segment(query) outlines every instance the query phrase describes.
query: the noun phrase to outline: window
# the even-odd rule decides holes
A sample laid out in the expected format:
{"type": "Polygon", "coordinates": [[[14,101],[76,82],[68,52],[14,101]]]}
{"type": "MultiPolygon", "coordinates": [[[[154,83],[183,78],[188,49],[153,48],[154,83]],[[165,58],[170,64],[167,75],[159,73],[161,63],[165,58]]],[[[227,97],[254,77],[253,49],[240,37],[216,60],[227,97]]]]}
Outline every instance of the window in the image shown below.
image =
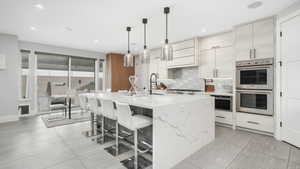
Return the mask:
{"type": "Polygon", "coordinates": [[[64,104],[66,96],[68,89],[68,83],[69,71],[68,67],[69,63],[69,57],[67,56],[52,54],[40,53],[36,53],[37,57],[37,78],[38,100],[38,106],[39,112],[48,112],[50,109],[50,105],[55,104],[64,104]]]}
{"type": "Polygon", "coordinates": [[[77,91],[83,91],[87,92],[94,91],[95,89],[95,59],[83,58],[71,57],[71,89],[73,89],[77,91]]]}
{"type": "Polygon", "coordinates": [[[21,65],[22,70],[21,77],[21,98],[23,99],[27,99],[29,97],[28,94],[29,83],[28,79],[29,61],[29,56],[30,52],[29,51],[21,50],[21,60],[22,58],[21,65]]]}
{"type": "Polygon", "coordinates": [[[104,76],[104,64],[105,64],[104,60],[101,59],[99,62],[99,66],[98,81],[98,90],[103,90],[104,76]]]}

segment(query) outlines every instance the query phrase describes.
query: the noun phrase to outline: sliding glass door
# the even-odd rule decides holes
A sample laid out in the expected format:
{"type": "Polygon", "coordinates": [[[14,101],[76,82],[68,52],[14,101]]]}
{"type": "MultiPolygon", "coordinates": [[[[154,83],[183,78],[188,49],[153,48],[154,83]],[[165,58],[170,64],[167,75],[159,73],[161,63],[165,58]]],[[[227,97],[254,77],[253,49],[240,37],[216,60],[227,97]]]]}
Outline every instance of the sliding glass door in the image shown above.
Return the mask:
{"type": "Polygon", "coordinates": [[[88,92],[95,91],[95,59],[83,58],[71,57],[71,73],[70,71],[71,79],[71,89],[76,91],[79,92],[88,92]]]}
{"type": "Polygon", "coordinates": [[[104,77],[105,73],[104,75],[105,66],[104,68],[105,64],[105,61],[102,59],[99,60],[99,63],[98,67],[99,65],[98,78],[98,89],[99,91],[103,91],[104,89],[104,81],[105,75],[104,77]]]}
{"type": "Polygon", "coordinates": [[[58,104],[65,104],[65,97],[67,93],[69,81],[68,82],[69,72],[69,67],[68,69],[69,61],[69,57],[67,56],[51,54],[41,53],[36,53],[37,57],[37,73],[36,71],[37,79],[37,84],[38,108],[39,112],[50,112],[51,105],[58,104]]]}

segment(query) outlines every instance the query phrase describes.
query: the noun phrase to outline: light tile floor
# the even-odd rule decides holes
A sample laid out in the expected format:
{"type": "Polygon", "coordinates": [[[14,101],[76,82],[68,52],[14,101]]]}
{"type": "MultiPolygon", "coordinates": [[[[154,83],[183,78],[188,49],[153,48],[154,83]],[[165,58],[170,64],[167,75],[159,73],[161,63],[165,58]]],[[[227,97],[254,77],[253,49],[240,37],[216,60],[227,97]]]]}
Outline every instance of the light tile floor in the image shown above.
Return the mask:
{"type": "Polygon", "coordinates": [[[222,127],[216,127],[216,137],[215,141],[204,147],[186,159],[175,167],[174,169],[300,169],[300,150],[290,145],[276,140],[272,137],[256,134],[238,130],[234,131],[228,128],[222,127]]]}
{"type": "MultiPolygon", "coordinates": [[[[115,158],[102,149],[108,145],[101,146],[83,136],[81,132],[89,129],[89,123],[81,123],[53,128],[46,128],[42,121],[39,117],[21,119],[19,122],[0,124],[0,169],[126,169],[118,162],[132,155],[132,151],[115,158]]],[[[271,137],[240,131],[234,131],[230,129],[222,127],[216,127],[216,140],[195,153],[175,167],[174,169],[300,169],[300,150],[289,145],[275,140],[271,137]]]]}

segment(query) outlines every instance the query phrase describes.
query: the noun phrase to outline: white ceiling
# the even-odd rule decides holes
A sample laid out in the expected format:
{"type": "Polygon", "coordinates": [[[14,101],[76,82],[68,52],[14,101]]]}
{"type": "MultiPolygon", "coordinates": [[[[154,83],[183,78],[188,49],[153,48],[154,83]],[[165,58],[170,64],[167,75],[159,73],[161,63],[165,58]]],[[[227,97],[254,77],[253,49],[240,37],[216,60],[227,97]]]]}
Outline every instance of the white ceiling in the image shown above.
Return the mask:
{"type": "Polygon", "coordinates": [[[149,47],[159,47],[164,38],[165,23],[165,18],[163,14],[163,7],[167,6],[171,6],[171,12],[169,18],[170,23],[169,36],[170,41],[176,41],[186,39],[195,36],[202,36],[231,29],[234,25],[277,14],[278,12],[296,2],[298,0],[261,0],[264,5],[256,9],[248,9],[247,6],[256,0],[0,0],[0,32],[14,34],[18,35],[20,40],[30,41],[40,43],[104,52],[123,52],[127,50],[127,41],[126,26],[133,26],[131,42],[136,43],[133,50],[138,51],[143,46],[143,29],[141,21],[143,17],[149,17],[148,31],[149,47]],[[45,10],[40,10],[34,7],[35,4],[42,4],[45,10]],[[29,28],[33,26],[37,29],[33,31],[29,28]],[[66,30],[67,26],[73,30],[71,31],[66,30]],[[100,41],[94,44],[95,39],[100,41]],[[201,31],[204,29],[208,30],[205,32],[201,31]]]}

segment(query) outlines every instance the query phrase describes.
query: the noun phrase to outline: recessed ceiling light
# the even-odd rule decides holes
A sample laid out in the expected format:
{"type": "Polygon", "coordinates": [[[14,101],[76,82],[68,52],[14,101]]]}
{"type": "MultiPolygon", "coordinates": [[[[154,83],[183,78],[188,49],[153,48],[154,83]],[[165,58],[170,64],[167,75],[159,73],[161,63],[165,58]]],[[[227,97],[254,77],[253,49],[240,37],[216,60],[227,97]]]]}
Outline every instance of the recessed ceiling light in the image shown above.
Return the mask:
{"type": "Polygon", "coordinates": [[[95,45],[96,44],[99,43],[99,40],[94,40],[95,45]]]}
{"type": "Polygon", "coordinates": [[[261,6],[262,6],[263,3],[260,1],[256,1],[248,5],[248,8],[251,9],[255,9],[261,6]]]}
{"type": "Polygon", "coordinates": [[[43,10],[44,8],[45,7],[41,4],[35,4],[34,7],[40,10],[43,10]]]}
{"type": "Polygon", "coordinates": [[[65,27],[65,30],[67,31],[71,31],[74,30],[70,27],[65,27]]]}
{"type": "Polygon", "coordinates": [[[36,29],[36,27],[32,26],[31,25],[30,30],[35,31],[36,29]]]}

